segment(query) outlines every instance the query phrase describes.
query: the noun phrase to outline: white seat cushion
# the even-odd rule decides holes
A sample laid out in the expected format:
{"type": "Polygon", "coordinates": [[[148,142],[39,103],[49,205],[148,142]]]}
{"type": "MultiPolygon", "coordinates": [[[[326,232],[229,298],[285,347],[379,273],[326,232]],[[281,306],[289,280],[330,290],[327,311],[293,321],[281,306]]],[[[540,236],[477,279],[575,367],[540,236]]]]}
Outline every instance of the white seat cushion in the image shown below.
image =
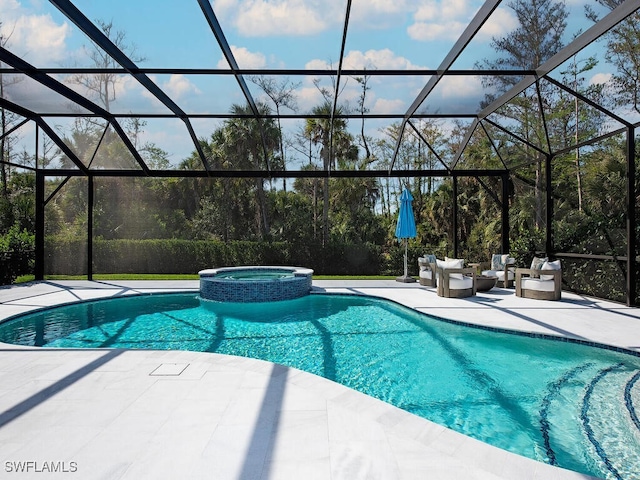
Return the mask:
{"type": "MultiPolygon", "coordinates": [[[[500,270],[496,271],[492,270],[484,270],[483,272],[482,270],[482,275],[488,276],[497,277],[499,281],[503,281],[504,279],[504,270],[500,270]]],[[[515,276],[513,270],[509,269],[508,272],[508,280],[514,280],[515,276]]]]}
{"type": "Polygon", "coordinates": [[[521,289],[551,292],[555,291],[555,282],[552,280],[546,280],[539,278],[522,278],[521,283],[521,289]]]}
{"type": "Polygon", "coordinates": [[[456,278],[457,276],[450,276],[449,281],[449,289],[454,290],[469,289],[473,287],[473,281],[471,277],[465,276],[460,275],[461,278],[456,278]]]}
{"type": "MultiPolygon", "coordinates": [[[[543,264],[541,270],[561,270],[561,265],[560,260],[555,260],[557,261],[548,262],[548,261],[543,264]]],[[[541,272],[540,278],[544,280],[553,280],[553,275],[542,275],[542,273],[541,272]]]]}
{"type": "Polygon", "coordinates": [[[425,269],[420,271],[419,276],[421,278],[423,278],[431,280],[433,277],[432,271],[430,270],[425,269]]]}
{"type": "MultiPolygon", "coordinates": [[[[445,269],[455,269],[464,268],[464,259],[451,259],[446,257],[445,261],[437,259],[436,263],[438,268],[445,269]]],[[[462,279],[463,275],[456,273],[455,274],[451,274],[451,278],[455,278],[462,279]]]]}
{"type": "Polygon", "coordinates": [[[436,263],[438,268],[446,269],[449,268],[463,268],[464,266],[464,259],[451,259],[443,260],[437,259],[436,263]]]}

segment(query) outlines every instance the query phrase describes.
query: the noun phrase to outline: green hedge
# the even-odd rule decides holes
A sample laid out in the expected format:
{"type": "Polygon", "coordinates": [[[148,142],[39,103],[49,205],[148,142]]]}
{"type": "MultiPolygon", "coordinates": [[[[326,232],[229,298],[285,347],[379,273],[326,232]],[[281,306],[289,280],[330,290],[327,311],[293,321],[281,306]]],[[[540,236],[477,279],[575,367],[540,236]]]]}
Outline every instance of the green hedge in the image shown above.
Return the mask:
{"type": "MultiPolygon", "coordinates": [[[[203,269],[225,266],[260,265],[288,265],[312,268],[317,275],[387,275],[398,276],[403,274],[404,249],[398,242],[388,247],[370,244],[355,245],[334,243],[325,246],[308,244],[297,245],[285,242],[260,242],[236,241],[227,243],[212,241],[166,240],[94,240],[94,274],[193,274],[203,269]]],[[[625,264],[613,261],[596,261],[563,258],[563,288],[576,292],[621,302],[625,301],[626,281],[625,264]]],[[[87,249],[85,241],[46,238],[45,275],[86,275],[87,249]]],[[[10,261],[16,268],[3,267],[2,271],[11,272],[12,280],[18,271],[23,274],[27,264],[33,264],[33,250],[14,258],[10,261]]],[[[410,245],[408,252],[408,270],[410,275],[418,276],[417,258],[428,251],[419,245],[410,245]]],[[[522,260],[517,263],[523,265],[530,261],[522,260]]]]}
{"type": "Polygon", "coordinates": [[[30,234],[25,230],[20,230],[19,226],[16,224],[9,229],[7,233],[0,235],[0,285],[5,285],[10,284],[19,276],[32,273],[35,260],[34,248],[35,242],[34,235],[30,234]]]}
{"type": "Polygon", "coordinates": [[[28,250],[26,251],[12,251],[0,252],[0,285],[8,285],[13,283],[19,276],[28,274],[32,272],[35,256],[33,250],[28,250]]]}
{"type": "MultiPolygon", "coordinates": [[[[235,241],[226,243],[217,241],[170,240],[94,240],[93,272],[97,274],[104,273],[121,273],[190,274],[206,268],[226,266],[259,265],[288,265],[312,268],[317,275],[399,275],[403,273],[403,248],[398,244],[388,247],[370,244],[333,244],[324,245],[303,244],[299,245],[286,242],[263,242],[235,241]]],[[[85,241],[50,238],[46,238],[45,274],[79,275],[86,274],[87,250],[85,241]]],[[[409,253],[409,274],[418,275],[417,258],[423,253],[423,247],[411,247],[409,253]]]]}

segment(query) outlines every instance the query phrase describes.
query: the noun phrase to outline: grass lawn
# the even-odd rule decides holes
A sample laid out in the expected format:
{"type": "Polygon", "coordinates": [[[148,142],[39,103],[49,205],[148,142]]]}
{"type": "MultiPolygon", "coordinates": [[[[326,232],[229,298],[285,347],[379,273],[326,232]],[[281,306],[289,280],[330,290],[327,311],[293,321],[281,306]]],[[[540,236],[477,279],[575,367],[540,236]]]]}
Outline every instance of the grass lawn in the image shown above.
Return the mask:
{"type": "MultiPolygon", "coordinates": [[[[198,274],[93,274],[93,280],[104,280],[108,281],[119,280],[199,280],[198,274]]],[[[334,276],[328,275],[314,275],[313,280],[371,280],[392,279],[397,278],[394,276],[371,276],[349,275],[338,275],[334,276]]],[[[88,276],[84,275],[71,276],[73,275],[47,275],[44,280],[86,280],[88,276]]],[[[14,283],[22,283],[34,281],[35,277],[32,275],[26,275],[18,278],[14,283]]]]}

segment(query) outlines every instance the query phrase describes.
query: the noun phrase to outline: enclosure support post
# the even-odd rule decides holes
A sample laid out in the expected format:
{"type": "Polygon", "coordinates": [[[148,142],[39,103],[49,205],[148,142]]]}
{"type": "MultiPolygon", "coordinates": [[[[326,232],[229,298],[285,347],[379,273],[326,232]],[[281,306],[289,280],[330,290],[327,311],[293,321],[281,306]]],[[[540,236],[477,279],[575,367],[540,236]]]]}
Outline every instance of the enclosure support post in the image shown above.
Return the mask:
{"type": "Polygon", "coordinates": [[[88,177],[88,192],[87,199],[88,197],[87,214],[87,277],[89,281],[93,280],[93,224],[94,202],[94,177],[90,174],[88,177]]]}
{"type": "Polygon", "coordinates": [[[45,223],[45,176],[42,170],[36,168],[35,201],[35,261],[34,270],[35,280],[44,280],[44,245],[45,223]]]}
{"type": "Polygon", "coordinates": [[[457,176],[453,176],[453,239],[453,254],[454,258],[458,258],[459,247],[458,234],[458,185],[457,176]]]}
{"type": "Polygon", "coordinates": [[[509,191],[508,186],[509,178],[509,174],[506,173],[501,176],[502,190],[502,197],[501,222],[502,228],[501,233],[502,249],[502,253],[508,253],[510,249],[509,232],[510,225],[509,224],[509,191]]]}
{"type": "Polygon", "coordinates": [[[635,158],[635,131],[633,126],[627,126],[627,139],[626,152],[627,166],[626,170],[627,182],[627,265],[627,295],[626,302],[627,306],[635,306],[636,302],[637,276],[636,247],[636,202],[635,173],[636,169],[635,158]]]}
{"type": "Polygon", "coordinates": [[[553,252],[553,222],[554,210],[552,186],[552,155],[547,154],[545,160],[545,167],[546,199],[546,236],[545,247],[547,256],[551,252],[553,252]]]}

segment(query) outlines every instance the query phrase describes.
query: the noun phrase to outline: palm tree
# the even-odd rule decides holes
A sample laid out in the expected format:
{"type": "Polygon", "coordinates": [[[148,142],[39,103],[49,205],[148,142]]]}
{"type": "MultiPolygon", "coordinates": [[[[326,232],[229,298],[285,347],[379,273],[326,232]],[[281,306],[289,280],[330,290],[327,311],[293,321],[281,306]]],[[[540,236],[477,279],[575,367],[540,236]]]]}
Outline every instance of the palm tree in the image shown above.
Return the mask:
{"type": "MultiPolygon", "coordinates": [[[[252,117],[253,113],[249,105],[242,106],[234,104],[231,108],[232,115],[243,115],[248,117],[244,118],[237,117],[227,120],[223,128],[224,136],[224,151],[225,161],[229,162],[230,168],[242,170],[257,170],[269,167],[270,161],[279,146],[279,130],[273,120],[268,120],[252,117]]],[[[264,178],[255,178],[256,206],[256,224],[263,237],[268,236],[270,228],[264,189],[264,178]]],[[[258,115],[268,115],[272,113],[270,107],[263,103],[257,103],[258,115]]]]}
{"type": "MultiPolygon", "coordinates": [[[[305,127],[305,133],[311,141],[313,143],[321,146],[320,155],[323,165],[324,172],[336,167],[335,166],[337,154],[352,142],[347,139],[351,136],[346,132],[347,123],[344,119],[332,117],[332,106],[327,100],[321,105],[316,107],[312,110],[312,114],[319,117],[307,119],[305,127]]],[[[329,235],[329,224],[328,220],[329,206],[329,179],[327,175],[324,180],[323,189],[323,225],[322,242],[324,246],[327,243],[329,235]]],[[[336,111],[336,115],[340,115],[343,109],[339,106],[336,111]]]]}

